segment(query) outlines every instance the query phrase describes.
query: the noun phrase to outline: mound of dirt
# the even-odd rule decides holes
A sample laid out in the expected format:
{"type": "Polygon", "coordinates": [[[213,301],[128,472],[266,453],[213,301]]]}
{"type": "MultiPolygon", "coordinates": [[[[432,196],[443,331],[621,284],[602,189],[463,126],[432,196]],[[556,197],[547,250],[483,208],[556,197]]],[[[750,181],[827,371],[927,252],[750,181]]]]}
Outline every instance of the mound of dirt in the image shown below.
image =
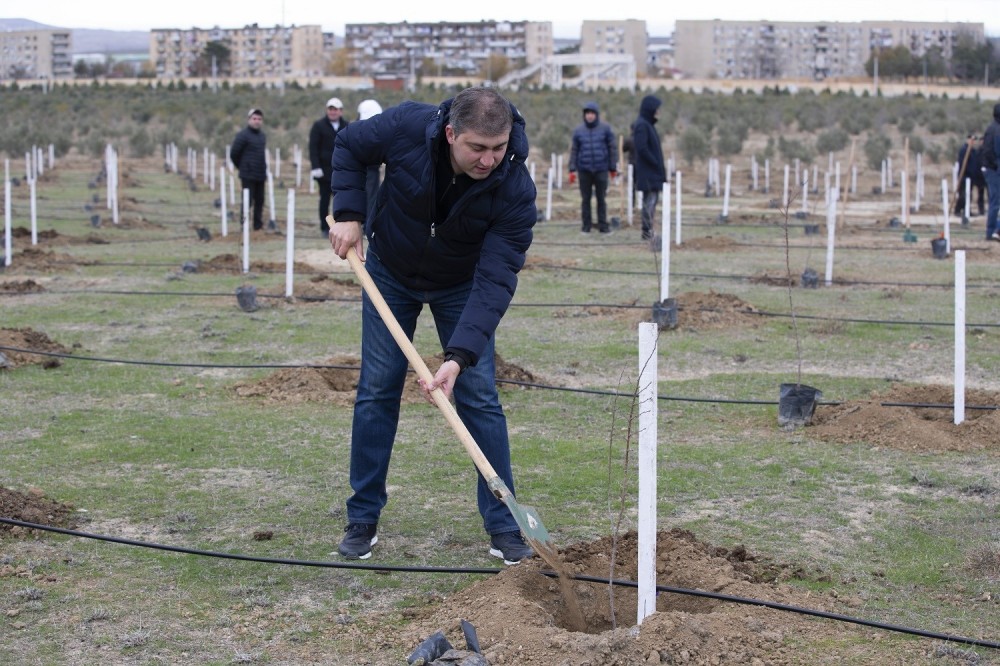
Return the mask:
{"type": "MultiPolygon", "coordinates": [[[[70,245],[93,244],[109,244],[109,241],[97,235],[92,233],[82,237],[66,236],[54,230],[37,230],[37,240],[39,244],[57,244],[70,245]]],[[[31,233],[29,228],[25,227],[16,227],[12,229],[12,236],[16,245],[26,245],[30,243],[31,233]]]]}
{"type": "Polygon", "coordinates": [[[848,402],[834,406],[818,405],[809,432],[825,440],[845,444],[862,442],[907,451],[962,451],[987,450],[1000,452],[1000,410],[968,409],[969,406],[1000,406],[1000,392],[966,390],[966,407],[964,423],[954,425],[952,408],[909,406],[912,405],[949,405],[953,403],[953,388],[945,386],[933,385],[928,386],[894,386],[884,393],[875,393],[870,400],[848,402]]]}
{"type": "MultiPolygon", "coordinates": [[[[236,254],[226,253],[204,261],[197,262],[197,273],[242,273],[242,258],[236,254]]],[[[285,263],[272,262],[250,261],[250,271],[260,273],[284,273],[286,269],[285,263]]],[[[320,273],[320,270],[310,265],[295,261],[293,268],[297,274],[311,274],[320,273]]]]}
{"type": "Polygon", "coordinates": [[[311,276],[307,282],[295,284],[295,296],[297,300],[305,303],[316,302],[322,302],[328,300],[361,300],[361,286],[352,278],[332,278],[325,274],[311,276]]]}
{"type": "Polygon", "coordinates": [[[6,271],[21,270],[44,272],[52,272],[66,269],[73,266],[82,265],[97,265],[98,261],[78,259],[66,254],[43,250],[36,246],[32,246],[16,252],[12,253],[12,259],[11,266],[7,267],[6,271]]]}
{"type": "Polygon", "coordinates": [[[529,251],[526,257],[524,268],[526,270],[537,268],[572,268],[580,265],[580,259],[553,259],[549,257],[539,256],[529,251]]]}
{"type": "MultiPolygon", "coordinates": [[[[342,406],[353,406],[360,367],[360,359],[352,356],[336,356],[315,364],[323,367],[282,369],[256,382],[240,382],[232,388],[238,396],[261,398],[268,402],[322,402],[342,406]]],[[[535,379],[531,373],[513,364],[507,363],[498,354],[495,360],[497,371],[497,378],[534,383],[535,379]]],[[[405,385],[402,399],[404,403],[424,402],[414,373],[405,385]]],[[[432,372],[444,361],[441,354],[422,358],[432,372]]]]}
{"type": "Polygon", "coordinates": [[[739,249],[741,244],[729,236],[709,236],[687,239],[683,239],[682,244],[675,250],[707,250],[722,251],[739,249]]]}
{"type": "MultiPolygon", "coordinates": [[[[45,334],[29,328],[18,329],[6,328],[0,328],[0,347],[10,347],[37,351],[63,353],[70,353],[69,349],[53,341],[45,334]]],[[[3,349],[0,351],[7,360],[6,368],[14,368],[30,364],[41,365],[47,369],[61,366],[61,362],[58,358],[3,349]]],[[[0,368],[4,367],[1,363],[0,368]]]]}
{"type": "Polygon", "coordinates": [[[779,286],[786,287],[790,286],[794,287],[798,285],[799,278],[795,276],[788,276],[787,274],[779,272],[763,271],[755,274],[749,277],[748,281],[753,284],[761,284],[773,286],[779,286]]]}
{"type": "MultiPolygon", "coordinates": [[[[43,491],[36,489],[31,489],[27,494],[0,487],[0,516],[21,521],[66,528],[73,528],[76,523],[72,507],[45,498],[43,491]]],[[[37,531],[0,522],[0,535],[23,536],[40,534],[37,531]]]]}
{"type": "Polygon", "coordinates": [[[701,330],[742,326],[756,326],[759,322],[756,308],[734,295],[719,293],[711,290],[707,292],[685,292],[676,296],[678,307],[678,326],[688,328],[701,330]]]}
{"type": "Polygon", "coordinates": [[[19,293],[33,293],[45,291],[45,287],[31,279],[25,280],[0,282],[0,293],[16,294],[19,293]]]}
{"type": "MultiPolygon", "coordinates": [[[[736,664],[811,664],[831,655],[808,654],[795,647],[801,637],[816,645],[857,644],[862,631],[854,625],[817,620],[798,614],[697,596],[662,592],[657,596],[656,611],[636,627],[637,589],[598,582],[571,581],[587,623],[585,632],[567,630],[567,605],[556,580],[541,573],[547,566],[537,557],[478,582],[442,601],[410,612],[413,622],[395,636],[366,626],[355,628],[356,639],[366,645],[369,640],[406,647],[406,654],[435,631],[443,631],[453,645],[464,647],[461,618],[475,626],[485,659],[492,665],[530,664],[545,665],[736,664]]],[[[837,594],[822,595],[790,586],[787,581],[794,578],[829,581],[820,574],[758,559],[741,547],[730,551],[701,542],[689,532],[677,529],[658,534],[655,562],[658,586],[721,594],[843,614],[862,605],[859,599],[837,598],[837,594]]],[[[570,575],[627,581],[637,580],[637,537],[631,532],[614,542],[609,538],[573,545],[560,552],[570,575]]],[[[919,644],[904,650],[920,654],[919,644]]]]}
{"type": "MultiPolygon", "coordinates": [[[[759,323],[755,308],[734,295],[722,294],[711,290],[707,292],[685,292],[675,297],[678,311],[677,328],[699,330],[745,326],[755,326],[759,323]]],[[[622,306],[594,305],[571,309],[565,308],[554,311],[553,316],[557,318],[600,317],[609,317],[629,323],[636,329],[640,323],[653,321],[653,303],[646,307],[639,305],[637,300],[622,306]]]]}

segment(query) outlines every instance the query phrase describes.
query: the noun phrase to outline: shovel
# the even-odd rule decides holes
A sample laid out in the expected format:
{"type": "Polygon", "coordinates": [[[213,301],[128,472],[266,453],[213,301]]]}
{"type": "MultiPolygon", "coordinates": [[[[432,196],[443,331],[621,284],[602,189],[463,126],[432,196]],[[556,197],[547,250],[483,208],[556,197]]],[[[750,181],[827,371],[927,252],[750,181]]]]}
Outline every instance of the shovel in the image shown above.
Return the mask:
{"type": "MultiPolygon", "coordinates": [[[[462,443],[493,494],[508,507],[528,544],[548,563],[558,562],[557,550],[552,544],[548,533],[535,509],[518,503],[513,494],[488,461],[473,437],[442,390],[438,388],[431,392],[432,398],[462,443]]],[[[375,306],[393,337],[420,379],[429,385],[433,382],[433,375],[398,322],[353,247],[347,254],[347,259],[365,291],[375,306]]]]}

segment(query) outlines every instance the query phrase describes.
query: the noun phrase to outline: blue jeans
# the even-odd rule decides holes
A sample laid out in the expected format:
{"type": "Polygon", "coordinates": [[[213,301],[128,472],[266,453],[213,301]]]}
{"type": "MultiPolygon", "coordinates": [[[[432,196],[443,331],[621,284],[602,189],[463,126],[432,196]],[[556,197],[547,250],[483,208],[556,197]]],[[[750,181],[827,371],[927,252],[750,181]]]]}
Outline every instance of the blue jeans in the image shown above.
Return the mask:
{"type": "Polygon", "coordinates": [[[598,227],[600,231],[605,232],[609,230],[607,215],[606,196],[609,180],[609,174],[605,171],[595,171],[579,170],[578,173],[580,190],[582,198],[581,210],[582,224],[582,230],[589,232],[592,226],[591,199],[592,193],[596,193],[598,227]]]}
{"type": "MultiPolygon", "coordinates": [[[[408,362],[366,293],[363,298],[362,327],[362,360],[353,420],[350,468],[350,484],[354,494],[347,500],[348,523],[376,524],[387,501],[386,479],[398,423],[402,391],[407,378],[408,362]]],[[[494,342],[492,338],[476,365],[468,368],[457,379],[453,393],[457,412],[496,472],[513,493],[514,489],[506,421],[495,385],[494,342]]],[[[471,290],[471,281],[452,288],[430,291],[412,290],[399,283],[381,263],[370,247],[365,266],[400,325],[411,340],[424,302],[430,306],[442,348],[446,346],[459,320],[471,290]]],[[[478,474],[477,499],[485,530],[491,535],[519,529],[507,506],[493,495],[482,476],[478,474]]]]}
{"type": "Polygon", "coordinates": [[[988,193],[988,202],[987,221],[986,238],[989,239],[993,233],[998,232],[998,212],[1000,212],[1000,171],[991,169],[987,169],[983,172],[985,177],[988,193]]]}

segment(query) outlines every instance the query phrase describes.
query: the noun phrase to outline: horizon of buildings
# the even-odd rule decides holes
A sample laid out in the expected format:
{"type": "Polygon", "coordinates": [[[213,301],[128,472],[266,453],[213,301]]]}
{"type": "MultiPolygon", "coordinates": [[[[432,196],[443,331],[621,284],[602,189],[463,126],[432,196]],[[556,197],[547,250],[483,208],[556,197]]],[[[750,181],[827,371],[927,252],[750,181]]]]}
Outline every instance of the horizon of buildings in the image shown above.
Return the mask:
{"type": "MultiPolygon", "coordinates": [[[[634,85],[633,77],[652,75],[726,79],[823,79],[861,76],[874,49],[903,45],[918,57],[936,47],[947,60],[960,39],[968,38],[979,44],[987,40],[983,23],[883,21],[841,22],[791,22],[710,20],[677,22],[674,34],[666,38],[649,37],[645,21],[631,19],[620,21],[582,21],[579,41],[554,38],[551,22],[503,21],[347,24],[341,45],[333,33],[324,33],[319,25],[227,28],[156,29],[149,32],[149,48],[145,74],[159,78],[215,77],[238,79],[288,77],[314,78],[330,75],[352,75],[413,80],[419,76],[470,75],[494,79],[506,74],[509,82],[540,82],[544,85],[634,85]],[[552,76],[553,63],[576,70],[577,78],[567,80],[561,71],[552,76]],[[631,59],[628,76],[622,77],[621,63],[631,59]],[[578,58],[562,53],[577,45],[578,58]]],[[[24,78],[73,78],[72,31],[61,29],[0,31],[0,80],[24,78]]]]}

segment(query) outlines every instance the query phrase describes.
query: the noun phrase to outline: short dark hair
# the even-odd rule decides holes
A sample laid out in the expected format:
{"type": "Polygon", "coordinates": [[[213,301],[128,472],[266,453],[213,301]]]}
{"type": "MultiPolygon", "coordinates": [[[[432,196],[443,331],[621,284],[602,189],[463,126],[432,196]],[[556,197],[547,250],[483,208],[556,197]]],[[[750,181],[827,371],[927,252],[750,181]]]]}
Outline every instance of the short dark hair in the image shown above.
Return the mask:
{"type": "Polygon", "coordinates": [[[462,91],[453,99],[449,113],[449,122],[456,136],[466,131],[472,131],[487,137],[493,137],[509,134],[513,124],[513,114],[510,102],[494,89],[483,87],[471,87],[462,91]]]}

